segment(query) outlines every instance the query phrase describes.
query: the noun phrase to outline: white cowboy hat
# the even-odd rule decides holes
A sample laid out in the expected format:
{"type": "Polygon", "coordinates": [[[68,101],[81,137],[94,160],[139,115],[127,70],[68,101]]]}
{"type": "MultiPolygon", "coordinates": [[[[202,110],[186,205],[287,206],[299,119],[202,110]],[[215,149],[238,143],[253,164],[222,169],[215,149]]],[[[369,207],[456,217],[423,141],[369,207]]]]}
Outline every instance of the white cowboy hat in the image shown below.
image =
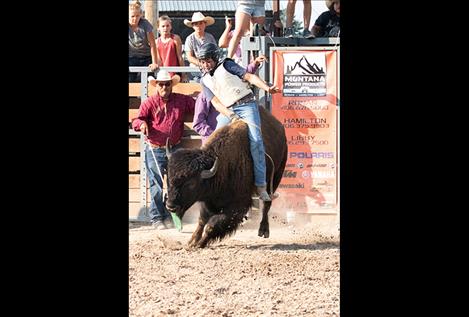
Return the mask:
{"type": "Polygon", "coordinates": [[[340,2],[340,0],[325,0],[326,4],[326,6],[330,9],[328,10],[332,10],[333,8],[334,1],[335,2],[341,3],[340,2]]]}
{"type": "Polygon", "coordinates": [[[184,20],[184,24],[189,27],[192,27],[192,23],[197,22],[203,21],[205,22],[207,26],[214,24],[215,22],[214,18],[213,18],[209,16],[205,17],[201,12],[197,12],[193,13],[191,21],[187,19],[184,20]]]}
{"type": "Polygon", "coordinates": [[[159,70],[157,74],[157,78],[156,79],[152,76],[150,76],[148,77],[148,81],[151,85],[156,86],[157,83],[163,81],[171,81],[173,86],[179,83],[180,80],[180,76],[176,74],[171,77],[167,70],[159,70]]]}

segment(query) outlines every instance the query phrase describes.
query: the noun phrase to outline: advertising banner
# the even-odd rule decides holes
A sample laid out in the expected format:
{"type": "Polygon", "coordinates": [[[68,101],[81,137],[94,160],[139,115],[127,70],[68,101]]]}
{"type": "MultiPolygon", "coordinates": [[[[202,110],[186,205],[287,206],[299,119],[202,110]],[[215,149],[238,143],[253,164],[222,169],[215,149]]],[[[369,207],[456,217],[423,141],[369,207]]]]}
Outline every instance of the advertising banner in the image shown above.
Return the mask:
{"type": "Polygon", "coordinates": [[[285,126],[288,146],[288,159],[282,180],[277,190],[280,195],[274,204],[288,211],[307,213],[332,213],[336,212],[338,202],[337,139],[337,93],[338,89],[337,72],[337,50],[280,50],[273,50],[273,83],[282,89],[282,93],[272,95],[272,114],[285,126]]]}

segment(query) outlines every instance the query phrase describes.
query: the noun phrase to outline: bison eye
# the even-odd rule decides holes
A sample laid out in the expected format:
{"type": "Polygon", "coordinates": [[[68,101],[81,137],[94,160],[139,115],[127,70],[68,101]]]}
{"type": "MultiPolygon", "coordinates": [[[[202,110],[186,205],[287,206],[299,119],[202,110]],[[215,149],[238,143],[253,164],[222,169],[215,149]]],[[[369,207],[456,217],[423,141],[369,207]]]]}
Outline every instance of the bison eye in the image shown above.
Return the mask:
{"type": "Polygon", "coordinates": [[[193,179],[191,179],[187,181],[185,185],[186,188],[191,191],[195,190],[197,184],[195,180],[193,179]]]}

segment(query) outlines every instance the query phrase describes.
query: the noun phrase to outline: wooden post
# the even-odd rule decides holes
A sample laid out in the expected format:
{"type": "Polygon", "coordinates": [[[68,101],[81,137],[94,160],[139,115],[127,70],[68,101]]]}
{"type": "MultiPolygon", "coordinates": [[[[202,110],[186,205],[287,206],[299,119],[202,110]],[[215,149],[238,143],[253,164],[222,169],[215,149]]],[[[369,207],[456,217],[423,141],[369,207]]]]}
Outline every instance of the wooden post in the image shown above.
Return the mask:
{"type": "Polygon", "coordinates": [[[157,28],[158,12],[158,5],[157,0],[145,0],[144,3],[145,19],[147,19],[152,25],[155,29],[157,28]]]}

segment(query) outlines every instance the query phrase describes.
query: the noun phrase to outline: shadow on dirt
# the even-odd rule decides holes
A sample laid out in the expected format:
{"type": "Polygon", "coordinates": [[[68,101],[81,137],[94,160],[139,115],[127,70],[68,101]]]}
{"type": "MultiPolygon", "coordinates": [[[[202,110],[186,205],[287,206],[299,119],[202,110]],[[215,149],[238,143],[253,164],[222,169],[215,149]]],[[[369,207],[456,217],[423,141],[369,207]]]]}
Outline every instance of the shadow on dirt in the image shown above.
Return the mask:
{"type": "Polygon", "coordinates": [[[308,250],[315,250],[336,249],[340,249],[340,242],[336,241],[331,241],[327,242],[301,243],[287,243],[265,244],[259,244],[247,245],[243,244],[229,245],[212,245],[208,247],[212,249],[214,248],[237,249],[244,246],[246,250],[247,249],[252,250],[276,250],[285,251],[308,250]]]}
{"type": "Polygon", "coordinates": [[[257,250],[257,249],[270,250],[292,251],[297,250],[313,250],[336,249],[340,248],[340,242],[317,242],[309,244],[300,244],[296,243],[286,244],[275,244],[267,245],[269,244],[264,244],[248,246],[247,248],[257,250]]]}
{"type": "Polygon", "coordinates": [[[129,229],[135,229],[139,228],[144,227],[148,228],[151,227],[151,222],[149,221],[129,221],[129,229]]]}

